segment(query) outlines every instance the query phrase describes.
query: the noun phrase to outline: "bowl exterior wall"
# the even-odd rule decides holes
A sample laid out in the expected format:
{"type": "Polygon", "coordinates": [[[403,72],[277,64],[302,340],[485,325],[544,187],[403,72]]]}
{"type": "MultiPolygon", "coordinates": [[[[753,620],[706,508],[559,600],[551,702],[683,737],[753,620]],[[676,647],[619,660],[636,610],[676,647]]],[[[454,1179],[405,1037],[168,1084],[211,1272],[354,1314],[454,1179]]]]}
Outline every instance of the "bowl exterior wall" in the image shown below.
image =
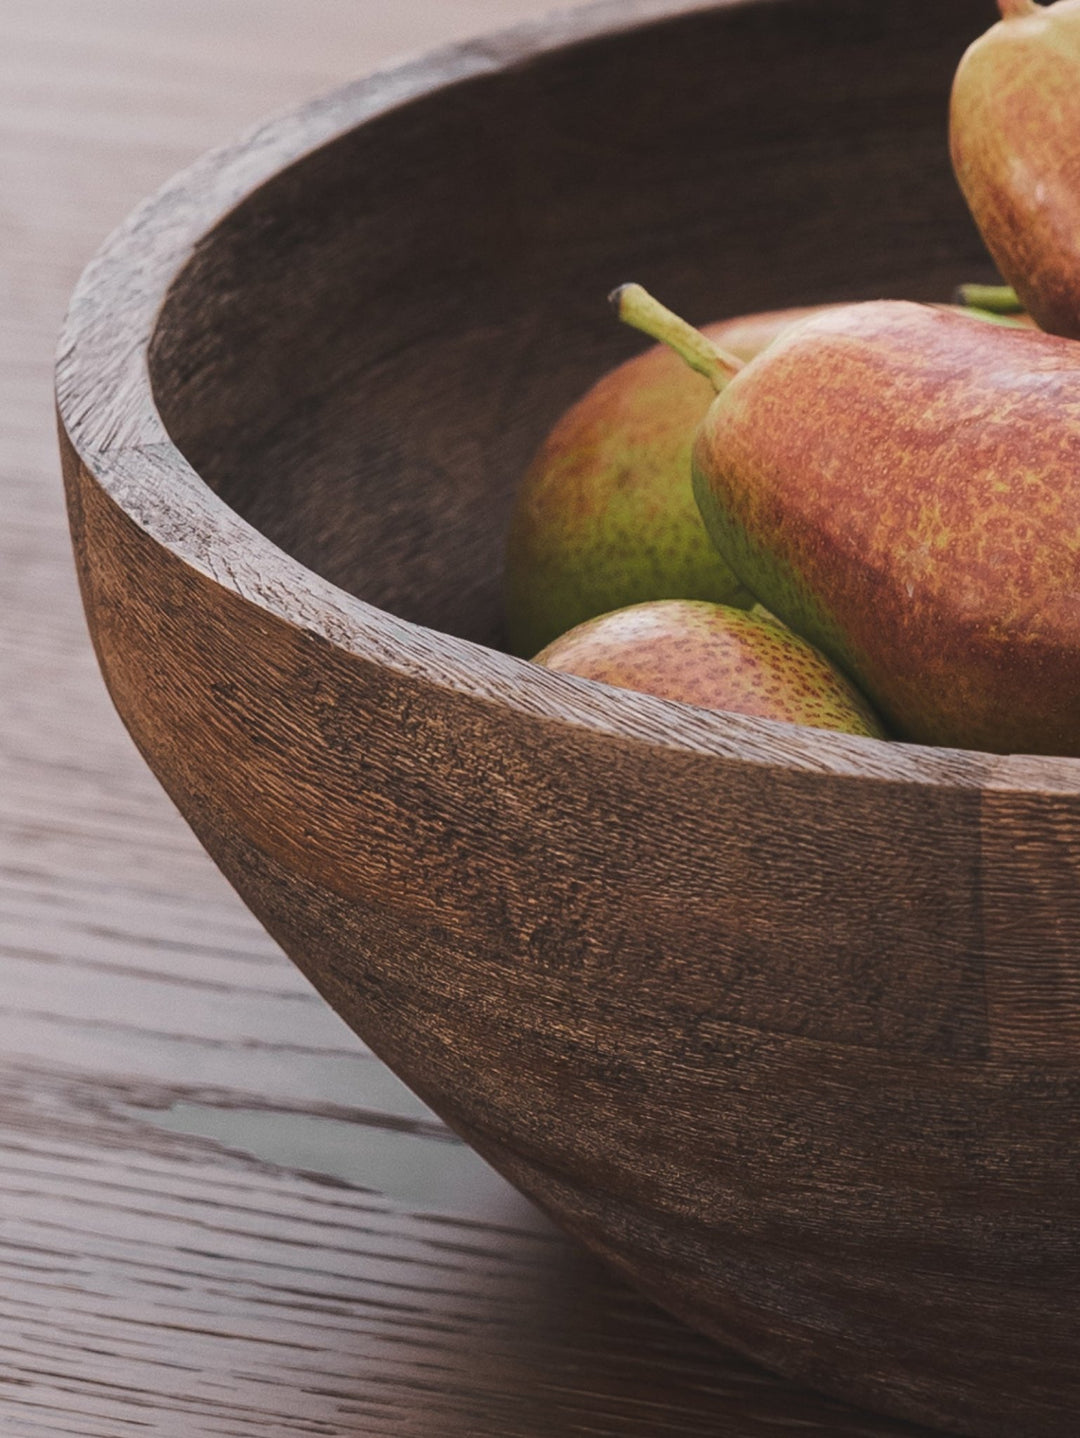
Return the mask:
{"type": "Polygon", "coordinates": [[[513,481],[559,410],[638,343],[606,315],[604,292],[637,277],[695,319],[791,303],[894,294],[941,300],[955,282],[990,275],[948,170],[944,120],[950,70],[988,20],[985,0],[633,1],[373,79],[270,126],[176,181],[118,235],[77,291],[59,369],[62,446],[73,537],[90,629],[116,707],[163,785],[245,901],[353,1028],[497,1168],[669,1309],[784,1373],[888,1412],[988,1438],[1073,1438],[1080,1401],[1080,783],[1068,765],[883,746],[621,698],[496,656],[500,557],[513,481]]]}
{"type": "Polygon", "coordinates": [[[997,1049],[977,920],[988,886],[1015,884],[1017,874],[985,872],[979,789],[929,790],[814,774],[786,775],[551,725],[360,660],[246,602],[165,552],[117,507],[68,449],[69,496],[84,595],[102,670],[130,732],[200,838],[252,909],[347,1021],[462,1135],[560,1222],[667,1306],[701,1328],[791,1376],[893,1413],[984,1435],[1065,1435],[1080,1401],[1080,1213],[1075,1198],[1080,1132],[1080,1068],[1044,1069],[997,1049]]]}

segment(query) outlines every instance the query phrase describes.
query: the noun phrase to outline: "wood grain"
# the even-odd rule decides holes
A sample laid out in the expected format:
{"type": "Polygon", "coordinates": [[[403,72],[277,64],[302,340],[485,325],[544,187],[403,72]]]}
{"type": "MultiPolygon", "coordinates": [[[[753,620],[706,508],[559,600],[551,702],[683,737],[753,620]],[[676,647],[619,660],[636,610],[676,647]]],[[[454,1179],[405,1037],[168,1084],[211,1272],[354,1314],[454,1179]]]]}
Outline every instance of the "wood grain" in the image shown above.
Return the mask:
{"type": "Polygon", "coordinates": [[[943,295],[983,263],[940,143],[944,98],[955,57],[984,20],[976,0],[934,17],[920,0],[746,0],[714,6],[638,0],[459,48],[347,88],[263,128],[180,176],[116,233],[77,286],[56,372],[71,523],[90,630],[114,703],[166,789],[247,904],[353,1028],[483,1156],[609,1263],[703,1330],[822,1390],[986,1438],[1065,1438],[1080,1402],[1080,1228],[1074,1199],[1079,1086],[1070,959],[1080,942],[1072,859],[1080,805],[1077,764],[898,746],[688,709],[551,674],[498,652],[498,558],[513,479],[546,423],[585,380],[627,348],[598,299],[626,265],[690,314],[718,312],[718,279],[735,309],[879,292],[943,295]]]}
{"type": "Polygon", "coordinates": [[[257,15],[238,0],[6,0],[0,13],[0,842],[0,1428],[10,1438],[233,1435],[411,1435],[610,1435],[619,1438],[672,1434],[773,1438],[799,1433],[894,1438],[916,1430],[828,1403],[697,1337],[628,1290],[547,1224],[438,1123],[319,999],[224,883],[139,758],[104,695],[79,606],[57,471],[51,390],[52,353],[69,291],[100,238],[142,197],[199,152],[242,127],[403,51],[490,26],[535,7],[502,0],[384,6],[365,0],[311,0],[300,14],[288,0],[263,0],[257,15]],[[315,1125],[319,1151],[285,1159],[260,1142],[252,1115],[315,1125]],[[377,1132],[403,1144],[358,1180],[336,1177],[377,1132]],[[246,1139],[224,1147],[189,1116],[202,1112],[240,1124],[246,1139]],[[447,1194],[447,1153],[476,1183],[467,1205],[447,1194]]]}

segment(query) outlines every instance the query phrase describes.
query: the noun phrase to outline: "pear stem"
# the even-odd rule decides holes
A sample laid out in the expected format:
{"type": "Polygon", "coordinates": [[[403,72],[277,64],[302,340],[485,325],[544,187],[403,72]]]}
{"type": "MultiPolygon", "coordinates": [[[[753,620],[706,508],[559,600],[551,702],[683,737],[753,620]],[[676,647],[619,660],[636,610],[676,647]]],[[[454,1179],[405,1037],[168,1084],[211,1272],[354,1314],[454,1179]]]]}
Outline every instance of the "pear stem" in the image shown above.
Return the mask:
{"type": "Polygon", "coordinates": [[[1023,18],[1036,13],[1041,7],[1033,0],[998,0],[999,9],[1003,20],[1023,18]]]}
{"type": "Polygon", "coordinates": [[[962,305],[976,308],[1002,315],[1022,313],[1023,305],[1012,287],[969,283],[958,286],[956,293],[956,301],[962,305]]]}
{"type": "Polygon", "coordinates": [[[1025,328],[1023,319],[1017,315],[994,312],[975,306],[962,306],[962,312],[969,317],[973,317],[985,322],[1004,327],[1025,328]]]}
{"type": "Polygon", "coordinates": [[[620,286],[608,296],[620,320],[672,348],[690,367],[710,380],[717,392],[721,392],[743,367],[743,361],[712,343],[706,336],[661,304],[639,284],[631,283],[620,286]]]}

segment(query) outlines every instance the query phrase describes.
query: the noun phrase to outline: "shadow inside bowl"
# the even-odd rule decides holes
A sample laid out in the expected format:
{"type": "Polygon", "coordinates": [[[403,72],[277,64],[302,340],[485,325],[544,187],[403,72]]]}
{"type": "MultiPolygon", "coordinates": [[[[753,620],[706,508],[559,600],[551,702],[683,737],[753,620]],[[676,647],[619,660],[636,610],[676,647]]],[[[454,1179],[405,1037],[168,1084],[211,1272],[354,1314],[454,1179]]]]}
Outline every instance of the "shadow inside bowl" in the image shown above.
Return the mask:
{"type": "Polygon", "coordinates": [[[196,471],[259,530],[320,575],[395,615],[487,644],[499,645],[502,547],[514,485],[548,426],[600,373],[644,344],[618,327],[604,300],[614,284],[635,277],[698,322],[762,307],[884,295],[945,299],[958,279],[986,273],[986,258],[949,171],[940,103],[959,52],[985,18],[978,4],[960,3],[931,23],[918,3],[833,4],[728,4],[523,58],[392,109],[293,164],[234,208],[206,237],[168,292],[149,357],[154,396],[167,429],[196,471]]]}

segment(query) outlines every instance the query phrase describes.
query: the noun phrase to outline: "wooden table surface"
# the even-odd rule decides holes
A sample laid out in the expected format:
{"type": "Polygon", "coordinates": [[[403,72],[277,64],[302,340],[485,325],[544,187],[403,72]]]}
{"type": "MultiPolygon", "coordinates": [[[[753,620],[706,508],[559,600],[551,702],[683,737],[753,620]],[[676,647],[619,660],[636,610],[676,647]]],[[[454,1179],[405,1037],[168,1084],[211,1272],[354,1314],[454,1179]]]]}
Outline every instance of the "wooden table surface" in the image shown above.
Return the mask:
{"type": "Polygon", "coordinates": [[[146,769],[110,707],[86,637],[66,535],[51,408],[52,352],[68,292],[98,243],[136,201],[199,152],[259,118],[398,55],[542,11],[536,0],[260,0],[2,0],[0,25],[0,949],[0,1435],[62,1435],[475,1435],[904,1435],[917,1430],[843,1409],[773,1378],[682,1328],[609,1277],[460,1144],[351,1034],[292,967],[227,887],[146,769]]]}

